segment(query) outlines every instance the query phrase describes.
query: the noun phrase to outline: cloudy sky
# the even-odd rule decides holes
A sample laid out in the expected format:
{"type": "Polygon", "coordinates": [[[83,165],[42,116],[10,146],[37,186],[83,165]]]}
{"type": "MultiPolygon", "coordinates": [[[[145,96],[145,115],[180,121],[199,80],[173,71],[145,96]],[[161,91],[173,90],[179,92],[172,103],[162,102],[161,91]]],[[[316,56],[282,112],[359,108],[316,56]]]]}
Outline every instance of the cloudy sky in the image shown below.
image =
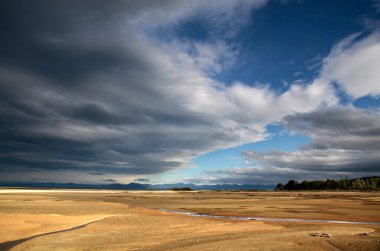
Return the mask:
{"type": "Polygon", "coordinates": [[[347,1],[293,0],[217,0],[213,1],[129,0],[96,1],[6,0],[0,3],[0,182],[64,182],[87,183],[133,182],[166,183],[189,182],[200,184],[233,183],[273,184],[291,179],[321,179],[380,175],[380,1],[368,0],[347,1]]]}

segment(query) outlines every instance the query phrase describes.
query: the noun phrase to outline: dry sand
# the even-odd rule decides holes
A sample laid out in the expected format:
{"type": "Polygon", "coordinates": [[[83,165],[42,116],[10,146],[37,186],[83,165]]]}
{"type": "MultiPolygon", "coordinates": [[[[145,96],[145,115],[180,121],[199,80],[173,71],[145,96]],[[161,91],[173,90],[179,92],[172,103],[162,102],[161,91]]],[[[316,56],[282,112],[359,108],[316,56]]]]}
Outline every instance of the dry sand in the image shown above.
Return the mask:
{"type": "Polygon", "coordinates": [[[349,225],[318,223],[303,223],[247,221],[202,218],[163,212],[159,208],[217,215],[224,215],[331,220],[342,220],[380,222],[380,193],[338,192],[213,192],[209,191],[191,192],[151,192],[141,191],[137,192],[93,190],[39,190],[1,189],[0,194],[0,243],[0,249],[11,248],[11,250],[380,250],[380,226],[362,225],[349,225]],[[330,238],[308,236],[314,232],[331,234],[330,238]]]}

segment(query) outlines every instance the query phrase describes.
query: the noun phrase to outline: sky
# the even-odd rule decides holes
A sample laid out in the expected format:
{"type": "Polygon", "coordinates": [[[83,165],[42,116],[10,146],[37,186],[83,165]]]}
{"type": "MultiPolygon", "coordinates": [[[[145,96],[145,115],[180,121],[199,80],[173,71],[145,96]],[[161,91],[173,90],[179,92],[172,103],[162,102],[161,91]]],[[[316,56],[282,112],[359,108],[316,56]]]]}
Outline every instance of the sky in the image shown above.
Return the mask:
{"type": "Polygon", "coordinates": [[[155,184],[170,183],[219,184],[275,184],[293,179],[301,180],[371,176],[380,175],[380,0],[248,0],[182,1],[162,0],[94,1],[6,0],[0,3],[0,182],[63,182],[98,184],[139,182],[155,184]]]}

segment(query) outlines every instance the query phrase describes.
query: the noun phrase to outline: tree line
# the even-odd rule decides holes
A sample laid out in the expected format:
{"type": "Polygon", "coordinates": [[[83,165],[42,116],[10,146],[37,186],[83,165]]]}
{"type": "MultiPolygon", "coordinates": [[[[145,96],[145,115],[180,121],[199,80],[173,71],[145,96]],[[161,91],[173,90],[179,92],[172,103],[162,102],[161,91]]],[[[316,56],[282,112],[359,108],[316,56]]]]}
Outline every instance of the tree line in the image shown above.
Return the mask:
{"type": "Polygon", "coordinates": [[[192,191],[194,190],[188,187],[175,187],[170,190],[175,191],[192,191]]]}
{"type": "Polygon", "coordinates": [[[284,186],[282,183],[278,183],[275,190],[348,190],[371,191],[380,191],[380,177],[376,176],[373,177],[366,177],[351,179],[346,178],[337,180],[333,179],[322,180],[304,181],[300,183],[295,180],[289,180],[284,186]]]}

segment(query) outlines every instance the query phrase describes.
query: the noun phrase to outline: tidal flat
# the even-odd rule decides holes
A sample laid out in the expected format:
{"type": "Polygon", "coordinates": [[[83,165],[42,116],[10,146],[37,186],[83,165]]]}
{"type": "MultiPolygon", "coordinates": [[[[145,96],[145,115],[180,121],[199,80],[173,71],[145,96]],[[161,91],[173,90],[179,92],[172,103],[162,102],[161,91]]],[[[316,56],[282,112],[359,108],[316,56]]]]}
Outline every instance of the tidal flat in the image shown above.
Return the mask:
{"type": "Polygon", "coordinates": [[[380,223],[380,192],[296,192],[198,191],[184,192],[164,191],[71,190],[67,189],[51,189],[47,190],[0,188],[0,250],[380,250],[380,225],[375,223],[380,223]],[[285,219],[295,219],[319,221],[339,221],[368,222],[371,224],[342,224],[331,222],[317,222],[269,221],[264,218],[285,219]],[[198,216],[206,215],[215,217],[192,217],[191,214],[198,216]],[[251,217],[257,220],[238,220],[251,217]]]}

